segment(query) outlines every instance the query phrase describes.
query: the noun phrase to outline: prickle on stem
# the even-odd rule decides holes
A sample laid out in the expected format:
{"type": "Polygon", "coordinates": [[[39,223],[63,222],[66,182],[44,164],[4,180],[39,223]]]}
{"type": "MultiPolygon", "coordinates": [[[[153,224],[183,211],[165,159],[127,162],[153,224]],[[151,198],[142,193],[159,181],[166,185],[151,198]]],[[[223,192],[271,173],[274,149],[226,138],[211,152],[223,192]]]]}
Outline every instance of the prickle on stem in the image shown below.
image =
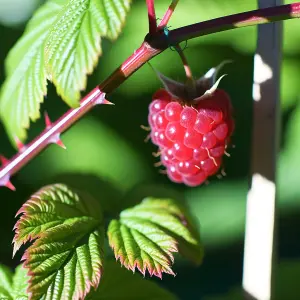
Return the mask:
{"type": "MultiPolygon", "coordinates": [[[[17,190],[16,189],[12,183],[11,183],[10,179],[10,175],[8,174],[7,174],[2,177],[2,179],[0,176],[0,186],[4,186],[8,188],[13,191],[17,190]]],[[[8,159],[7,159],[2,155],[0,155],[0,160],[2,164],[2,166],[4,166],[5,167],[8,163],[9,162],[8,159]]]]}
{"type": "MultiPolygon", "coordinates": [[[[65,146],[60,138],[60,133],[56,133],[56,134],[52,136],[49,140],[49,143],[54,143],[61,147],[61,148],[66,149],[66,146],[65,146]]],[[[44,113],[46,129],[50,129],[52,125],[52,123],[47,112],[44,113]]]]}

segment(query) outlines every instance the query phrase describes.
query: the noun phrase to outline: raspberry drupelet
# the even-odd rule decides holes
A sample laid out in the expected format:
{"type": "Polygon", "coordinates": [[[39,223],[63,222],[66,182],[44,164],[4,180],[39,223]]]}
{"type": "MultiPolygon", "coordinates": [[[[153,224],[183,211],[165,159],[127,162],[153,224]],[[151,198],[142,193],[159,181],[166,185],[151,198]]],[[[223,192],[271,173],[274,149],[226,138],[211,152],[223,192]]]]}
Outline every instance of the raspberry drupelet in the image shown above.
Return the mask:
{"type": "Polygon", "coordinates": [[[216,89],[208,96],[188,102],[176,97],[165,89],[159,89],[153,96],[149,109],[148,121],[151,129],[151,139],[153,143],[159,147],[160,159],[162,165],[166,167],[167,175],[171,181],[184,184],[192,187],[200,185],[206,181],[208,177],[216,174],[219,170],[222,164],[222,159],[225,153],[231,135],[234,129],[234,122],[232,118],[232,108],[229,96],[224,90],[216,89]]]}

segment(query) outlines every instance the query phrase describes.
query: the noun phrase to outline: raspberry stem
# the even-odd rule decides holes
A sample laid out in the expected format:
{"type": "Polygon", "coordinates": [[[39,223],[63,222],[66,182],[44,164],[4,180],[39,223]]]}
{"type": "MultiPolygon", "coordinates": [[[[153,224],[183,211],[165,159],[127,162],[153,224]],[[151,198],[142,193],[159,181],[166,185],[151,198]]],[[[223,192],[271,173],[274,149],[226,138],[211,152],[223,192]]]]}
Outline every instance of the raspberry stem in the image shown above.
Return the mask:
{"type": "Polygon", "coordinates": [[[244,27],[275,22],[289,19],[298,18],[300,17],[300,2],[296,2],[291,4],[275,6],[231,15],[210,20],[186,26],[173,30],[169,31],[169,40],[170,45],[176,45],[180,42],[198,37],[215,33],[244,27]]]}
{"type": "Polygon", "coordinates": [[[157,30],[156,15],[154,3],[154,0],[146,0],[147,7],[148,11],[149,27],[149,33],[152,34],[156,32],[157,30]]]}
{"type": "Polygon", "coordinates": [[[196,83],[193,77],[192,71],[185,55],[180,45],[178,45],[174,47],[177,51],[182,61],[186,76],[187,79],[186,84],[188,88],[189,97],[193,100],[196,96],[196,83]]]}
{"type": "MultiPolygon", "coordinates": [[[[131,56],[102,83],[80,101],[80,108],[68,110],[60,119],[53,123],[50,128],[46,128],[34,141],[25,146],[26,150],[18,153],[10,159],[6,160],[5,164],[0,168],[0,186],[5,184],[9,178],[23,167],[49,145],[51,140],[55,134],[61,134],[69,128],[78,120],[91,110],[100,101],[96,101],[105,93],[109,93],[115,90],[119,86],[144,64],[166,49],[171,45],[176,45],[189,39],[227,30],[238,28],[300,17],[300,1],[296,3],[251,11],[223,17],[187,26],[170,31],[167,38],[162,31],[157,31],[153,34],[148,34],[139,49],[134,52],[131,56]]],[[[167,16],[165,20],[170,20],[167,16]]]]}
{"type": "Polygon", "coordinates": [[[173,0],[165,14],[162,19],[158,26],[158,29],[161,29],[167,26],[170,19],[174,12],[177,5],[179,1],[180,0],[173,0]]]}

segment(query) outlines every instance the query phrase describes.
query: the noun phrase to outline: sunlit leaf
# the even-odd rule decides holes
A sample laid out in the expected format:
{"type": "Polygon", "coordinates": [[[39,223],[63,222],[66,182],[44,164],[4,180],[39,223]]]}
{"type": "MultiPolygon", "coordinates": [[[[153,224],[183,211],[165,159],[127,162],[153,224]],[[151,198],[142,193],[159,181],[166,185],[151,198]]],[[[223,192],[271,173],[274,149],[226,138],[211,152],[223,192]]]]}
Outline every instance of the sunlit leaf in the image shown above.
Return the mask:
{"type": "Polygon", "coordinates": [[[44,296],[51,299],[55,296],[59,299],[76,299],[84,297],[92,288],[97,288],[101,277],[103,261],[103,243],[104,233],[102,215],[98,202],[89,196],[73,192],[65,185],[58,184],[50,186],[46,186],[35,194],[23,205],[18,214],[22,214],[15,227],[16,232],[14,240],[14,252],[18,250],[20,246],[30,240],[34,240],[33,244],[23,254],[24,265],[29,271],[30,278],[29,291],[32,299],[39,299],[44,296]]]}
{"type": "Polygon", "coordinates": [[[116,39],[120,32],[124,24],[126,15],[129,9],[131,0],[70,0],[61,12],[51,28],[46,43],[45,52],[46,64],[49,78],[56,85],[58,94],[71,106],[77,106],[80,95],[80,91],[86,88],[87,75],[92,72],[96,64],[101,53],[101,37],[106,37],[112,40],[116,39]]]}
{"type": "Polygon", "coordinates": [[[125,18],[130,6],[130,0],[48,0],[35,14],[28,24],[23,35],[10,52],[6,60],[6,68],[7,78],[2,87],[0,97],[0,115],[5,125],[10,138],[14,142],[15,135],[23,141],[26,137],[26,130],[30,125],[30,120],[35,122],[40,116],[40,104],[47,92],[47,78],[55,83],[58,92],[69,105],[74,107],[79,105],[80,92],[86,87],[87,77],[93,70],[101,53],[101,37],[105,37],[111,40],[117,39],[125,22],[125,18]]]}
{"type": "Polygon", "coordinates": [[[22,37],[10,51],[6,59],[6,69],[7,77],[1,89],[0,98],[0,115],[6,127],[8,133],[12,141],[14,136],[24,139],[26,138],[26,129],[28,129],[30,124],[30,120],[35,121],[40,117],[39,109],[47,90],[46,83],[47,83],[44,62],[44,43],[49,29],[56,18],[58,13],[66,2],[68,0],[48,0],[41,8],[37,10],[33,17],[28,24],[22,37]]]}
{"type": "Polygon", "coordinates": [[[179,251],[197,263],[202,262],[203,251],[200,242],[198,234],[191,222],[186,210],[173,200],[167,199],[146,198],[139,205],[121,212],[120,219],[111,221],[108,231],[109,242],[114,251],[115,257],[120,260],[121,264],[133,271],[137,268],[144,275],[147,269],[151,275],[162,277],[162,273],[175,274],[171,268],[174,261],[173,253],[179,251]]]}

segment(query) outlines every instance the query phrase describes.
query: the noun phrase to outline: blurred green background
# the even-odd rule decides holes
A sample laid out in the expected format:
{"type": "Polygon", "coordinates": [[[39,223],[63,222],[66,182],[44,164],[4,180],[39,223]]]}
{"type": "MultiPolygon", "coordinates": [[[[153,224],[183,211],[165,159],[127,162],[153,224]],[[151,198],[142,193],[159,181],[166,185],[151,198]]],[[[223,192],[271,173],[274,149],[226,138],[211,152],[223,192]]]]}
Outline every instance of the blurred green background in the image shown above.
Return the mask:
{"type": "MultiPolygon", "coordinates": [[[[161,85],[147,64],[108,97],[116,106],[98,106],[62,136],[67,148],[67,152],[55,146],[50,147],[20,171],[12,180],[18,189],[16,193],[0,188],[0,197],[2,212],[0,218],[0,262],[13,267],[19,263],[20,255],[12,260],[12,229],[15,222],[14,215],[28,196],[44,185],[53,182],[63,182],[88,191],[104,201],[108,207],[112,206],[125,207],[139,201],[145,196],[175,197],[187,202],[200,224],[206,255],[203,265],[197,269],[179,258],[174,265],[177,277],[166,276],[158,283],[177,294],[180,299],[240,299],[235,290],[241,284],[246,195],[248,188],[250,157],[252,110],[251,98],[253,61],[256,39],[256,28],[250,27],[211,35],[190,41],[185,51],[195,75],[199,77],[210,68],[229,58],[235,62],[223,68],[228,75],[220,84],[231,96],[235,111],[236,129],[233,140],[236,147],[230,150],[231,157],[226,159],[225,164],[227,176],[221,180],[212,177],[209,185],[196,188],[188,188],[172,183],[152,165],[158,160],[151,156],[156,147],[143,141],[146,135],[139,125],[147,125],[147,109],[152,95],[161,85]]],[[[300,88],[298,83],[300,76],[300,20],[293,20],[284,22],[284,52],[281,77],[282,135],[279,163],[278,244],[279,265],[277,282],[278,299],[287,300],[300,299],[300,152],[300,88]]],[[[87,90],[91,89],[108,75],[139,46],[147,30],[147,20],[144,0],[134,0],[123,34],[114,44],[103,40],[103,55],[94,74],[90,76],[87,90]]],[[[23,32],[26,21],[42,0],[0,0],[0,82],[4,81],[4,60],[8,52],[23,32]]],[[[173,28],[199,21],[256,8],[256,0],[181,0],[170,24],[173,28]]],[[[169,49],[150,62],[161,72],[175,79],[184,79],[184,73],[177,53],[169,49]]],[[[49,84],[49,91],[41,111],[47,110],[51,118],[55,120],[67,110],[67,106],[56,96],[53,86],[49,84]]],[[[0,125],[0,153],[10,157],[15,153],[6,136],[4,128],[0,125]]],[[[29,134],[30,140],[44,128],[43,119],[32,125],[29,134]]],[[[157,4],[157,15],[161,18],[170,0],[159,0],[157,4]]]]}

